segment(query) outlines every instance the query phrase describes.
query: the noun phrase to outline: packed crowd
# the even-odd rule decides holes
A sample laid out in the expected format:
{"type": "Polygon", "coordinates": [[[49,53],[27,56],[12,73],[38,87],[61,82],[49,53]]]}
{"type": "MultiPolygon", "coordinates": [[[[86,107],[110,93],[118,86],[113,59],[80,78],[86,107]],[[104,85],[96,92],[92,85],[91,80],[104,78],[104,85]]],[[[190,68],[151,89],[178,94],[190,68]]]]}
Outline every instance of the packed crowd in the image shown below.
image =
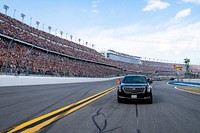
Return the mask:
{"type": "Polygon", "coordinates": [[[14,38],[31,44],[50,50],[59,52],[65,54],[75,57],[79,58],[83,58],[84,57],[86,59],[95,61],[100,62],[104,62],[104,59],[99,57],[101,57],[101,54],[96,51],[95,50],[88,47],[83,46],[73,42],[48,33],[34,28],[34,27],[29,26],[17,20],[5,15],[1,13],[0,14],[0,33],[1,33],[8,36],[14,37],[14,38]]]}
{"type": "Polygon", "coordinates": [[[3,43],[3,48],[0,49],[0,59],[2,62],[0,66],[3,69],[9,68],[10,72],[14,72],[19,69],[22,73],[37,74],[41,74],[54,75],[58,74],[62,76],[81,76],[96,77],[100,77],[110,75],[120,74],[121,70],[117,68],[88,62],[72,59],[43,51],[36,49],[32,47],[21,44],[15,42],[9,45],[9,40],[7,39],[2,39],[1,37],[1,46],[3,43]]]}
{"type": "MultiPolygon", "coordinates": [[[[1,13],[0,14],[0,34],[4,35],[6,36],[0,36],[0,67],[1,71],[9,69],[10,72],[14,72],[19,69],[21,72],[32,73],[53,75],[57,74],[65,76],[83,76],[98,77],[112,75],[118,75],[128,73],[153,74],[157,71],[174,71],[171,63],[166,63],[147,61],[142,61],[142,64],[135,64],[122,62],[109,59],[105,58],[99,53],[95,50],[73,42],[48,33],[34,28],[1,13]]],[[[200,67],[198,65],[193,67],[194,71],[200,71],[200,67]]]]}

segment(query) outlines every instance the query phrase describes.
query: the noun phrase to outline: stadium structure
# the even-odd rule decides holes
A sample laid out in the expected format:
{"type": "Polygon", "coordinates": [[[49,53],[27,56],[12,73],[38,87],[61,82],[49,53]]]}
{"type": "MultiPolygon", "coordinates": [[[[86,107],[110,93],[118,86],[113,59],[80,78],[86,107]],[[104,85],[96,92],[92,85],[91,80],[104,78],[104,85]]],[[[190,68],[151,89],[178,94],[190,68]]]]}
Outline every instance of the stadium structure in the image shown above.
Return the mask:
{"type": "Polygon", "coordinates": [[[105,58],[109,58],[110,59],[119,61],[124,62],[136,64],[141,64],[141,57],[135,56],[130,55],[114,51],[115,50],[109,50],[101,52],[104,57],[105,55],[105,58]]]}
{"type": "MultiPolygon", "coordinates": [[[[102,56],[102,54],[93,49],[68,40],[38,29],[24,23],[16,19],[6,15],[7,14],[0,13],[0,74],[9,74],[40,75],[63,76],[70,76],[93,77],[101,77],[114,76],[128,74],[141,74],[161,76],[176,76],[176,70],[173,69],[173,63],[157,62],[153,61],[141,60],[141,58],[136,56],[132,56],[114,51],[115,50],[109,50],[106,55],[102,56]]],[[[190,69],[194,77],[199,77],[200,69],[200,65],[191,65],[190,69]]],[[[184,64],[176,64],[184,68],[180,74],[184,77],[185,68],[184,64]]]]}

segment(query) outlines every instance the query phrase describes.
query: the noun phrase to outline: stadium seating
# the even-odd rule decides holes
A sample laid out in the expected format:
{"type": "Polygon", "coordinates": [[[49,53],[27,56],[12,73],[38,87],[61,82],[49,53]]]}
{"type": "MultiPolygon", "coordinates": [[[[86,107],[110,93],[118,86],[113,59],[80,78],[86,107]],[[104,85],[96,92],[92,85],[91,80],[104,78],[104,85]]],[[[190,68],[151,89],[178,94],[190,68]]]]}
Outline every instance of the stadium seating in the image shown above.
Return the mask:
{"type": "MultiPolygon", "coordinates": [[[[98,52],[95,50],[90,48],[73,42],[59,37],[37,29],[21,22],[8,16],[4,14],[0,13],[0,66],[1,72],[5,71],[11,73],[15,73],[19,68],[22,73],[29,74],[45,74],[49,75],[72,76],[78,76],[99,77],[124,74],[131,73],[148,74],[152,74],[158,71],[174,71],[171,63],[165,63],[149,61],[144,61],[140,64],[136,64],[118,61],[105,58],[98,52]]],[[[190,68],[195,72],[200,72],[200,65],[195,65],[190,68]]],[[[181,66],[184,68],[184,65],[181,66]]]]}

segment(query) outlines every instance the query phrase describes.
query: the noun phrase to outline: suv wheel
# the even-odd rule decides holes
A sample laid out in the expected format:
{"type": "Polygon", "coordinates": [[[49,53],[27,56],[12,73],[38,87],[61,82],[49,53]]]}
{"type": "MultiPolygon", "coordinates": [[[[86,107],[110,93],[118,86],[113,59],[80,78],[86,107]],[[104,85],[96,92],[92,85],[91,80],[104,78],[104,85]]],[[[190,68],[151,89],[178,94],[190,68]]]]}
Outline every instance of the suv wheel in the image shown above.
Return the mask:
{"type": "Polygon", "coordinates": [[[122,103],[124,101],[120,98],[119,97],[119,93],[118,95],[119,92],[117,90],[117,99],[118,103],[122,103]]]}
{"type": "Polygon", "coordinates": [[[118,103],[122,103],[123,102],[121,98],[117,97],[117,101],[118,103]]]}
{"type": "Polygon", "coordinates": [[[150,97],[150,98],[147,102],[148,104],[152,104],[153,102],[152,93],[150,97]]]}
{"type": "Polygon", "coordinates": [[[122,103],[123,102],[121,98],[117,97],[117,99],[118,103],[122,103]]]}

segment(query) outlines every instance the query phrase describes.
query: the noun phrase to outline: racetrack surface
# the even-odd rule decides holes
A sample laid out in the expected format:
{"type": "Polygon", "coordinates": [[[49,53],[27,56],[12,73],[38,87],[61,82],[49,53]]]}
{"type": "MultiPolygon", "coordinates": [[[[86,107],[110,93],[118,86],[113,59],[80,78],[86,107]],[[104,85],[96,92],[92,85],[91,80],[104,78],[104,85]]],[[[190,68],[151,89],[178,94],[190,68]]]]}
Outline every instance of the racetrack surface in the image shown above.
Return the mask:
{"type": "MultiPolygon", "coordinates": [[[[78,110],[41,129],[39,132],[58,133],[80,133],[78,132],[87,133],[105,132],[114,133],[187,133],[189,132],[196,133],[200,132],[200,95],[192,94],[174,89],[173,86],[167,85],[167,82],[163,81],[156,81],[152,84],[153,88],[153,95],[154,97],[153,104],[147,104],[139,102],[117,103],[116,96],[116,90],[115,90],[78,110]]],[[[46,85],[26,86],[4,87],[0,87],[0,131],[1,131],[19,124],[68,105],[72,103],[88,97],[110,88],[116,85],[115,80],[106,81],[87,83],[74,83],[66,84],[46,85]]]]}

